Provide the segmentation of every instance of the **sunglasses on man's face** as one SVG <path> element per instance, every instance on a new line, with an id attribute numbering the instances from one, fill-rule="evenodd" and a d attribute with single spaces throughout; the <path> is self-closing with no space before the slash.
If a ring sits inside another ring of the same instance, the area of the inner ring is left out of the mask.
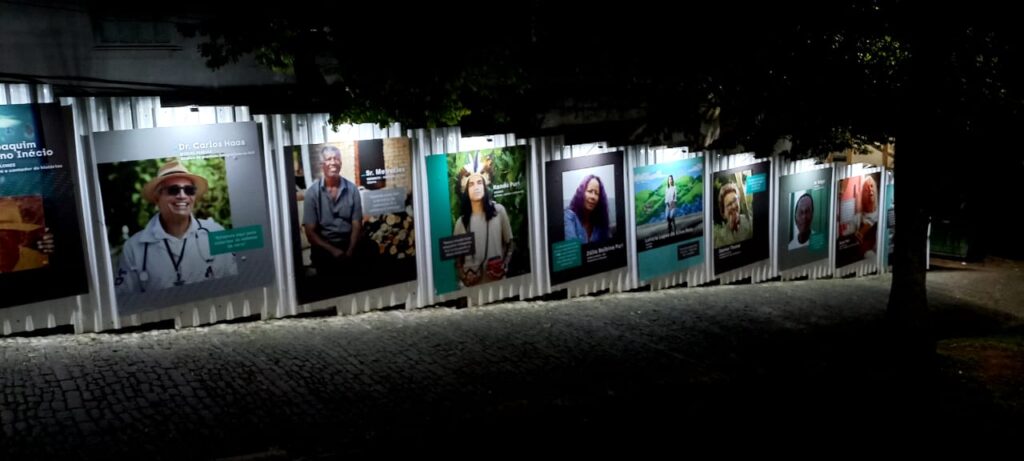
<path id="1" fill-rule="evenodd" d="M 164 193 L 169 196 L 177 196 L 182 190 L 188 196 L 194 196 L 197 190 L 196 186 L 192 185 L 181 186 L 177 185 L 172 185 L 164 188 Z"/>

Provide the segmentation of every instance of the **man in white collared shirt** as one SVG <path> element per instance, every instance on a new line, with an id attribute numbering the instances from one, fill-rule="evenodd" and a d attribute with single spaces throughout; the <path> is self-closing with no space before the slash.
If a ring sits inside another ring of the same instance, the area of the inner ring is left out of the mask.
<path id="1" fill-rule="evenodd" d="M 172 161 L 161 167 L 156 177 L 143 187 L 142 195 L 158 206 L 159 213 L 152 217 L 143 230 L 130 237 L 123 247 L 115 282 L 117 292 L 125 293 L 154 291 L 238 274 L 234 254 L 228 253 L 215 255 L 211 253 L 209 233 L 225 230 L 211 219 L 197 219 L 193 214 L 194 205 L 208 189 L 208 182 L 200 176 L 192 174 L 178 161 Z"/>

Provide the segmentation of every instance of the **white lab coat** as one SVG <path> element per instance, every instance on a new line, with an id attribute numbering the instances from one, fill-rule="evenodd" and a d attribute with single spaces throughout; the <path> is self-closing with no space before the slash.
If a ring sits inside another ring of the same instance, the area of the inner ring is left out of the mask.
<path id="1" fill-rule="evenodd" d="M 180 239 L 165 232 L 156 213 L 143 230 L 130 237 L 123 247 L 115 279 L 115 288 L 118 293 L 150 292 L 176 286 L 180 274 L 180 284 L 190 284 L 238 274 L 234 253 L 211 255 L 208 234 L 225 229 L 211 219 L 197 220 L 193 214 L 188 230 Z M 181 261 L 176 271 L 174 261 L 178 259 L 181 254 Z"/>

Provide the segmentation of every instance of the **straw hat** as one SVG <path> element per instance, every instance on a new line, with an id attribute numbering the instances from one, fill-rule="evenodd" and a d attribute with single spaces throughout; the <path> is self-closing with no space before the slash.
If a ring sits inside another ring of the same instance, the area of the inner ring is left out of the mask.
<path id="1" fill-rule="evenodd" d="M 196 196 L 197 201 L 208 189 L 208 183 L 206 179 L 200 176 L 191 173 L 177 160 L 173 160 L 163 165 L 158 171 L 157 175 L 143 186 L 142 193 L 143 197 L 151 202 L 156 203 L 158 198 L 160 184 L 167 179 L 178 177 L 184 177 L 190 179 L 197 189 Z"/>
<path id="2" fill-rule="evenodd" d="M 41 228 L 44 226 L 24 222 L 20 211 L 17 204 L 14 200 L 0 200 L 0 231 L 8 230 L 13 231 L 30 232 Z"/>

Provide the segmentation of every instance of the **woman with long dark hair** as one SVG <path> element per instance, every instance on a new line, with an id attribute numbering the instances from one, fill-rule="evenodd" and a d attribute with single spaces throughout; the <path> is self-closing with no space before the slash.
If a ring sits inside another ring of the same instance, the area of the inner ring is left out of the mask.
<path id="1" fill-rule="evenodd" d="M 474 235 L 473 253 L 456 258 L 456 269 L 457 275 L 463 286 L 471 286 L 490 281 L 503 279 L 512 253 L 512 234 L 510 222 L 505 208 L 494 200 L 489 186 L 490 178 L 486 162 L 481 162 L 476 157 L 466 168 L 459 185 L 460 214 L 454 226 L 453 235 L 464 234 L 471 231 Z"/>
<path id="2" fill-rule="evenodd" d="M 611 238 L 611 232 L 608 207 L 608 200 L 604 184 L 598 176 L 592 174 L 586 176 L 578 187 L 568 207 L 564 213 L 564 231 L 566 240 L 576 239 L 584 243 L 591 243 L 603 241 Z"/>

